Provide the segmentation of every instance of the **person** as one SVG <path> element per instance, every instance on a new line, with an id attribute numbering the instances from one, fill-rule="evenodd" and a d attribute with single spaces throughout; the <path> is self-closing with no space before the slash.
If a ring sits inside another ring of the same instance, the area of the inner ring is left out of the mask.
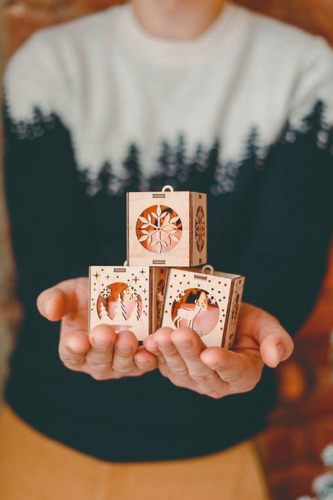
<path id="1" fill-rule="evenodd" d="M 262 429 L 276 398 L 274 367 L 290 356 L 293 346 L 292 335 L 299 329 L 314 304 L 325 270 L 332 218 L 333 54 L 324 40 L 222 0 L 137 0 L 36 33 L 10 60 L 4 79 L 5 179 L 14 253 L 18 271 L 18 295 L 26 310 L 6 390 L 6 407 L 0 422 L 0 476 L 0 495 L 4 500 L 37 498 L 124 499 L 163 498 L 262 499 L 268 496 L 251 437 Z M 160 190 L 166 183 L 180 190 L 208 192 L 208 235 L 209 261 L 216 269 L 246 275 L 245 297 L 240 312 L 236 343 L 230 351 L 216 347 L 206 348 L 192 329 L 159 329 L 140 346 L 131 332 L 116 333 L 104 324 L 87 333 L 88 265 L 121 265 L 125 259 L 125 192 L 141 190 Z"/>

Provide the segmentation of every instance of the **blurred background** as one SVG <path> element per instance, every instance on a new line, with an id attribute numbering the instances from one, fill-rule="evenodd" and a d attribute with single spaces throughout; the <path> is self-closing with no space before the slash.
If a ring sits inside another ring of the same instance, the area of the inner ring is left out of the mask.
<path id="1" fill-rule="evenodd" d="M 273 500 L 294 500 L 297 496 L 310 493 L 312 479 L 323 471 L 320 459 L 320 452 L 329 442 L 333 442 L 333 250 L 332 246 L 328 273 L 315 310 L 297 336 L 295 353 L 291 359 L 278 369 L 279 379 L 279 399 L 277 407 L 270 417 L 270 425 L 257 439 Z M 42 27 L 62 22 L 103 9 L 120 2 L 112 0 L 0 0 L 0 75 L 10 55 L 36 30 Z M 13 345 L 21 315 L 20 307 L 15 300 L 15 271 L 11 255 L 9 231 L 3 194 L 2 167 L 0 162 L 0 370 L 0 401 L 7 370 L 7 360 Z M 333 0 L 239 0 L 241 4 L 326 37 L 333 47 Z M 2 143 L 0 130 L 0 159 Z"/>

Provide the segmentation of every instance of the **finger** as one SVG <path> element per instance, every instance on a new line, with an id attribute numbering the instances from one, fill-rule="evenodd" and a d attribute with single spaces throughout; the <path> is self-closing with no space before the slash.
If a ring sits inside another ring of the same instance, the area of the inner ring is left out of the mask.
<path id="1" fill-rule="evenodd" d="M 100 374 L 106 373 L 111 370 L 114 352 L 114 346 L 117 339 L 117 335 L 111 326 L 105 325 L 99 325 L 92 329 L 89 335 L 89 339 L 91 347 L 86 356 L 86 360 L 90 368 Z"/>
<path id="2" fill-rule="evenodd" d="M 282 361 L 289 358 L 293 351 L 294 345 L 293 340 L 275 317 L 263 310 L 249 304 L 244 303 L 241 308 L 239 325 L 238 330 L 243 334 L 252 336 L 258 343 L 260 347 L 260 352 L 263 360 L 269 367 L 276 367 Z"/>
<path id="3" fill-rule="evenodd" d="M 59 355 L 61 360 L 67 368 L 74 370 L 81 370 L 85 364 L 86 360 L 86 353 L 90 350 L 90 345 L 87 333 L 79 330 L 75 331 L 69 332 L 63 336 L 59 344 Z"/>
<path id="4" fill-rule="evenodd" d="M 171 337 L 173 343 L 177 349 L 186 365 L 190 377 L 209 395 L 219 397 L 224 387 L 223 383 L 215 371 L 203 363 L 200 357 L 201 352 L 206 348 L 199 337 L 195 333 L 193 330 L 186 328 L 181 328 L 172 332 Z"/>
<path id="5" fill-rule="evenodd" d="M 137 366 L 140 370 L 145 371 L 150 371 L 154 370 L 157 366 L 157 360 L 156 356 L 155 356 L 149 352 L 142 346 L 140 346 L 134 356 L 134 359 Z"/>
<path id="6" fill-rule="evenodd" d="M 174 331 L 170 328 L 161 328 L 153 335 L 160 353 L 161 352 L 170 371 L 178 376 L 183 376 L 188 377 L 188 370 L 185 362 L 184 361 L 177 348 L 172 341 L 172 335 Z"/>
<path id="7" fill-rule="evenodd" d="M 260 345 L 260 352 L 263 360 L 267 366 L 274 368 L 281 362 L 289 358 L 292 353 L 294 348 L 294 344 L 292 339 L 282 327 L 275 330 L 273 328 L 263 339 Z"/>
<path id="8" fill-rule="evenodd" d="M 128 331 L 122 331 L 117 335 L 117 339 L 115 345 L 114 351 L 113 362 L 112 366 L 114 370 L 121 374 L 125 374 L 137 368 L 136 364 L 134 360 L 134 356 L 138 348 L 138 342 L 136 338 L 132 332 Z"/>
<path id="9" fill-rule="evenodd" d="M 157 358 L 158 364 L 166 364 L 165 358 L 158 347 L 158 346 L 153 334 L 149 336 L 143 341 L 143 345 L 146 350 L 152 354 Z"/>
<path id="10" fill-rule="evenodd" d="M 222 381 L 230 387 L 228 388 L 224 385 L 224 389 L 230 391 L 228 393 L 249 391 L 249 390 L 253 389 L 260 379 L 263 365 L 263 363 L 259 355 L 247 353 L 245 354 L 238 353 L 218 347 L 210 347 L 203 351 L 200 356 L 202 362 L 216 372 Z"/>
<path id="11" fill-rule="evenodd" d="M 74 280 L 68 280 L 44 291 L 37 297 L 37 307 L 41 315 L 51 321 L 58 321 L 66 315 L 74 310 L 76 301 L 74 285 L 73 284 Z"/>
<path id="12" fill-rule="evenodd" d="M 190 388 L 190 385 L 193 385 L 193 390 L 195 383 L 190 378 L 187 372 L 183 375 L 181 374 L 179 370 L 173 371 L 170 368 L 164 356 L 160 350 L 157 343 L 155 339 L 155 335 L 157 332 L 145 339 L 144 344 L 145 348 L 155 355 L 157 359 L 157 366 L 160 372 L 163 376 L 167 378 L 175 385 L 179 387 L 185 387 Z M 163 330 L 171 331 L 168 328 Z"/>

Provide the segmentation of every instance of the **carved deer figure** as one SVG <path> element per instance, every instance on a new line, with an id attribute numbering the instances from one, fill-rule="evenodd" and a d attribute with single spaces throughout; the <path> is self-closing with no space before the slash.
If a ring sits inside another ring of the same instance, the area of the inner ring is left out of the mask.
<path id="1" fill-rule="evenodd" d="M 179 328 L 181 320 L 186 320 L 187 322 L 187 327 L 193 329 L 194 320 L 205 306 L 205 302 L 203 301 L 195 300 L 195 307 L 192 309 L 187 309 L 183 307 L 179 308 L 178 313 L 175 319 L 174 318 L 174 322 L 177 328 Z"/>

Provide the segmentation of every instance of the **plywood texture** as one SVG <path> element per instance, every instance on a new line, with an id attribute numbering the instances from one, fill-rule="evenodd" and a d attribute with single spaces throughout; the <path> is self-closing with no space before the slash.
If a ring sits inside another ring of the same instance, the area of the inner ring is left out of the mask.
<path id="1" fill-rule="evenodd" d="M 101 324 L 107 324 L 113 327 L 117 333 L 126 330 L 131 330 L 136 336 L 138 340 L 142 341 L 151 331 L 152 318 L 151 287 L 152 282 L 150 267 L 98 266 L 92 266 L 89 273 L 90 293 L 89 316 L 89 324 L 90 330 Z"/>
<path id="2" fill-rule="evenodd" d="M 168 270 L 162 319 L 162 326 L 171 328 L 180 327 L 187 327 L 195 330 L 207 346 L 219 346 L 231 348 L 235 335 L 239 309 L 241 301 L 244 283 L 244 278 L 240 276 L 221 273 L 213 270 L 210 266 L 205 266 L 202 270 L 197 268 L 187 269 L 176 269 L 172 268 Z"/>
<path id="3" fill-rule="evenodd" d="M 202 193 L 163 190 L 159 192 L 136 192 L 127 194 L 127 260 L 129 265 L 180 267 L 198 266 L 206 263 L 207 255 L 207 195 Z"/>
<path id="4" fill-rule="evenodd" d="M 126 330 L 131 330 L 136 336 L 139 341 L 143 341 L 147 336 L 155 331 L 160 327 L 167 270 L 166 268 L 138 266 L 91 266 L 89 274 L 90 291 L 89 324 L 90 330 L 101 324 L 107 324 L 113 327 L 117 333 Z"/>

